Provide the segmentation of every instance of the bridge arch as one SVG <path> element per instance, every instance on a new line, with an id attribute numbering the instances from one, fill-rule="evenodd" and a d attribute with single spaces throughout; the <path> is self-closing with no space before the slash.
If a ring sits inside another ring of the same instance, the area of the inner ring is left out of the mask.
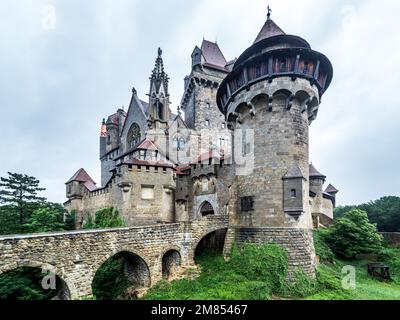
<path id="1" fill-rule="evenodd" d="M 177 270 L 182 264 L 182 257 L 180 248 L 174 246 L 163 252 L 161 256 L 161 265 L 162 277 L 165 279 L 169 279 Z"/>
<path id="2" fill-rule="evenodd" d="M 61 288 L 56 288 L 58 291 L 58 296 L 63 300 L 75 299 L 78 298 L 78 292 L 73 282 L 62 269 L 60 269 L 50 264 L 37 261 L 33 260 L 18 260 L 20 261 L 10 263 L 0 267 L 0 274 L 4 274 L 11 271 L 15 270 L 19 268 L 35 268 L 44 270 L 53 273 L 61 283 L 56 283 L 57 287 L 61 284 Z M 43 277 L 47 276 L 43 272 Z"/>
<path id="3" fill-rule="evenodd" d="M 106 274 L 105 276 L 102 269 L 104 265 L 107 269 L 110 266 L 108 262 L 112 263 L 112 259 L 119 260 L 120 266 L 117 262 L 117 268 L 121 266 L 121 270 L 116 270 L 114 266 L 114 271 L 119 272 L 119 276 L 129 281 L 129 287 L 133 287 L 136 289 L 150 288 L 152 280 L 151 273 L 151 265 L 144 255 L 130 249 L 121 249 L 107 255 L 101 259 L 101 261 L 94 270 L 91 282 L 93 293 L 95 295 L 97 294 L 96 290 L 99 285 L 102 287 L 104 282 L 108 284 L 102 288 L 107 288 L 107 286 L 113 287 L 112 282 L 116 280 Z M 100 299 L 109 299 L 109 297 L 100 297 Z M 107 277 L 106 281 L 101 279 Z"/>
<path id="4" fill-rule="evenodd" d="M 192 245 L 192 249 L 191 253 L 194 260 L 202 253 L 207 250 L 212 250 L 218 252 L 222 254 L 225 242 L 226 232 L 227 234 L 227 228 L 223 228 L 219 227 L 220 228 L 214 228 L 203 233 L 198 237 L 197 236 Z"/>

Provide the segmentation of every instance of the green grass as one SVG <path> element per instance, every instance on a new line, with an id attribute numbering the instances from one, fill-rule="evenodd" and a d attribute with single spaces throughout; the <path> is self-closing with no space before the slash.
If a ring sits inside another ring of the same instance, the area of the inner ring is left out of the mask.
<path id="1" fill-rule="evenodd" d="M 169 282 L 162 281 L 150 290 L 144 298 L 150 300 L 222 300 L 227 299 L 240 300 L 300 299 L 311 300 L 400 300 L 400 249 L 388 248 L 379 260 L 386 263 L 391 267 L 393 281 L 385 282 L 371 278 L 367 273 L 367 260 L 341 260 L 334 257 L 330 262 L 326 261 L 318 266 L 316 280 L 308 279 L 299 272 L 295 285 L 280 287 L 279 282 L 274 283 L 274 279 L 268 277 L 266 273 L 259 277 L 254 273 L 248 272 L 253 268 L 267 268 L 271 266 L 262 264 L 263 259 L 257 258 L 257 251 L 244 254 L 240 258 L 226 263 L 221 256 L 214 253 L 208 253 L 200 257 L 198 261 L 201 267 L 201 273 L 199 277 L 193 280 L 181 280 Z M 342 289 L 342 268 L 348 265 L 354 266 L 356 270 L 356 288 L 348 290 Z M 256 266 L 247 260 L 257 260 Z M 278 270 L 275 262 L 275 268 L 270 270 Z M 267 258 L 271 259 L 271 255 Z"/>

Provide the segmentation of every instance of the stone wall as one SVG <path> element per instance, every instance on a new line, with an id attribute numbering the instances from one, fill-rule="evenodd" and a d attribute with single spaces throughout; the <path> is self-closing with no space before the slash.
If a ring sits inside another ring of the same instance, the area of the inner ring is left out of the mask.
<path id="1" fill-rule="evenodd" d="M 224 250 L 225 255 L 229 254 L 232 246 L 235 242 L 240 248 L 245 242 L 258 243 L 263 243 L 278 244 L 287 250 L 288 255 L 289 277 L 296 269 L 300 269 L 313 278 L 315 275 L 315 256 L 312 233 L 312 230 L 292 228 L 263 228 L 259 227 L 255 228 L 237 227 L 230 227 L 227 233 Z"/>

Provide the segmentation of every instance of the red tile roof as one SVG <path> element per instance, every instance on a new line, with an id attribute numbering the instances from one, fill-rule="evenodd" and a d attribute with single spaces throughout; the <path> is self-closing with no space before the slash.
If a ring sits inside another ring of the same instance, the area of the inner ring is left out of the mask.
<path id="1" fill-rule="evenodd" d="M 284 35 L 285 33 L 280 27 L 276 25 L 276 24 L 272 19 L 268 19 L 263 26 L 256 39 L 254 42 L 254 44 L 264 39 L 279 35 Z"/>
<path id="2" fill-rule="evenodd" d="M 145 150 L 158 151 L 158 149 L 157 147 L 150 139 L 146 138 L 134 149 L 139 150 Z"/>
<path id="3" fill-rule="evenodd" d="M 85 187 L 90 191 L 97 189 L 96 183 L 93 180 L 86 171 L 82 168 L 81 167 L 71 178 L 67 183 L 67 184 L 74 181 L 82 182 Z"/>
<path id="4" fill-rule="evenodd" d="M 117 112 L 111 115 L 107 118 L 107 124 L 113 124 L 118 126 L 119 125 L 118 114 L 118 110 Z M 123 126 L 126 118 L 127 114 L 125 111 L 121 110 L 122 112 L 122 121 L 121 126 Z"/>

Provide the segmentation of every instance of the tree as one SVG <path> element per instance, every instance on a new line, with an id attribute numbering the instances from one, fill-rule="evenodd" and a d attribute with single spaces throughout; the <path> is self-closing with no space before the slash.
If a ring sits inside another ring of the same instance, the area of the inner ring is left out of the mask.
<path id="1" fill-rule="evenodd" d="M 340 206 L 334 209 L 334 213 L 335 219 L 342 217 L 345 213 L 353 209 L 359 209 L 367 212 L 369 220 L 373 223 L 376 223 L 379 231 L 382 232 L 400 232 L 400 197 L 392 196 L 386 196 L 374 201 L 371 201 L 367 203 L 355 206 Z"/>
<path id="2" fill-rule="evenodd" d="M 27 213 L 31 208 L 32 204 L 43 202 L 47 199 L 37 196 L 37 193 L 46 189 L 44 188 L 40 188 L 39 185 L 40 181 L 33 177 L 23 174 L 12 173 L 8 172 L 8 178 L 0 177 L 0 187 L 5 188 L 0 191 L 0 202 L 14 206 L 15 206 L 19 216 L 19 224 L 22 226 L 25 222 Z"/>
<path id="3" fill-rule="evenodd" d="M 377 253 L 382 247 L 382 236 L 378 234 L 376 225 L 370 223 L 366 212 L 358 209 L 352 209 L 336 221 L 331 229 L 324 237 L 330 247 L 335 254 L 347 258 L 353 258 L 359 254 Z"/>
<path id="4" fill-rule="evenodd" d="M 25 231 L 33 233 L 38 232 L 44 232 L 61 231 L 65 230 L 66 224 L 65 226 L 64 218 L 66 210 L 62 206 L 58 204 L 47 203 L 43 206 L 35 210 L 28 219 L 27 223 L 24 224 Z"/>

